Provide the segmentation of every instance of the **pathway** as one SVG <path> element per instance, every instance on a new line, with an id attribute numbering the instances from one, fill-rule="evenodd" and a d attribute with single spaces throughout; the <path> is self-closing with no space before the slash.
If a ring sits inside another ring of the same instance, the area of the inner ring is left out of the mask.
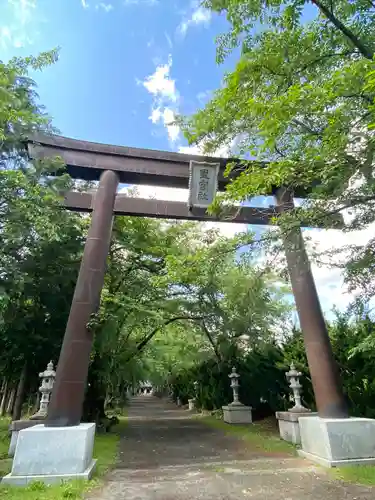
<path id="1" fill-rule="evenodd" d="M 191 417 L 186 410 L 177 409 L 175 405 L 150 396 L 133 398 L 129 413 L 129 423 L 121 441 L 118 465 L 108 476 L 108 481 L 102 490 L 93 497 L 97 500 L 237 500 L 245 499 L 260 500 L 350 500 L 374 500 L 375 490 L 369 488 L 345 484 L 337 481 L 332 481 L 324 470 L 302 459 L 280 454 L 272 455 L 249 449 L 243 441 L 212 428 Z"/>

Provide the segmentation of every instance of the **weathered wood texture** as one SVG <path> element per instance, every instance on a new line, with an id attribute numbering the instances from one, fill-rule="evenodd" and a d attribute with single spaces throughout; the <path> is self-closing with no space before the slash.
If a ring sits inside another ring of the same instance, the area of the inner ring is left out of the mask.
<path id="1" fill-rule="evenodd" d="M 106 170 L 113 170 L 119 175 L 120 183 L 131 184 L 142 184 L 183 188 L 187 188 L 189 179 L 189 164 L 191 160 L 202 162 L 213 162 L 221 164 L 218 182 L 219 190 L 223 190 L 230 179 L 237 176 L 246 165 L 257 162 L 241 160 L 234 158 L 221 158 L 186 154 L 155 150 L 109 145 L 73 139 L 55 135 L 45 135 L 37 134 L 28 142 L 29 157 L 37 159 L 60 156 L 66 164 L 68 173 L 74 178 L 86 180 L 99 180 L 100 174 Z M 228 163 L 233 163 L 237 165 L 232 172 L 230 178 L 224 177 L 224 171 Z M 306 195 L 307 190 L 301 187 L 294 193 L 298 198 Z M 268 164 L 261 164 L 266 168 Z"/>
<path id="2" fill-rule="evenodd" d="M 205 209 L 195 208 L 191 212 L 188 208 L 187 203 L 181 202 L 136 198 L 129 197 L 123 194 L 117 194 L 114 209 L 114 215 L 136 216 L 168 219 L 210 221 L 215 221 L 233 223 L 238 223 L 256 225 L 277 225 L 277 219 L 280 215 L 276 208 L 249 207 L 245 206 L 236 208 L 229 211 L 222 216 L 212 216 L 206 213 Z M 75 211 L 91 212 L 93 200 L 95 197 L 95 193 L 81 193 L 72 191 L 65 194 L 65 208 Z M 337 227 L 341 220 L 340 216 L 332 219 L 332 227 Z"/>

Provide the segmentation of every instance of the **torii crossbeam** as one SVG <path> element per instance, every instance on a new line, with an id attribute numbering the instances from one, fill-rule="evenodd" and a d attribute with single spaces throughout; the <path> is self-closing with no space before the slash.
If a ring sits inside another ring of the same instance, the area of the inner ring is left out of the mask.
<path id="1" fill-rule="evenodd" d="M 69 192 L 64 199 L 66 208 L 78 211 L 92 212 L 91 225 L 89 230 L 58 364 L 55 384 L 48 412 L 47 426 L 72 426 L 80 423 L 93 337 L 87 326 L 91 315 L 99 305 L 111 235 L 113 215 L 126 215 L 198 220 L 219 220 L 207 215 L 204 209 L 189 211 L 186 203 L 132 198 L 116 193 L 119 183 L 151 185 L 188 188 L 190 160 L 220 163 L 219 189 L 224 189 L 229 180 L 224 177 L 223 172 L 227 163 L 235 160 L 206 157 L 99 144 L 57 136 L 36 136 L 29 143 L 29 154 L 31 158 L 61 157 L 66 164 L 68 173 L 74 178 L 100 181 L 96 194 Z M 290 277 L 305 344 L 318 412 L 321 417 L 346 418 L 348 414 L 325 323 L 303 241 L 301 232 L 298 228 L 284 238 L 284 243 Z M 271 193 L 276 198 L 276 208 L 241 207 L 228 221 L 250 224 L 272 224 L 275 216 L 293 207 L 293 198 L 287 190 L 280 188 Z M 294 194 L 300 196 L 306 195 L 305 189 Z"/>

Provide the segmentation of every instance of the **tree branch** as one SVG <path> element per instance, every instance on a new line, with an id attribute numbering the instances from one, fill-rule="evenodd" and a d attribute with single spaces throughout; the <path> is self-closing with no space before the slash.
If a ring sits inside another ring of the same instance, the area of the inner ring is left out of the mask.
<path id="1" fill-rule="evenodd" d="M 309 133 L 317 137 L 321 137 L 322 136 L 322 132 L 320 131 L 316 131 L 313 129 L 308 125 L 301 121 L 297 119 L 293 119 L 292 122 L 298 126 L 302 127 L 304 130 L 304 131 Z"/>
<path id="2" fill-rule="evenodd" d="M 340 212 L 345 209 L 360 205 L 373 201 L 375 202 L 375 194 L 373 195 L 366 196 L 359 198 L 354 198 L 350 199 L 345 203 L 339 207 L 328 212 L 324 212 L 324 216 L 329 216 L 334 215 Z"/>
<path id="3" fill-rule="evenodd" d="M 202 321 L 202 326 L 205 333 L 210 343 L 219 362 L 223 361 L 222 360 L 222 357 L 220 351 L 219 351 L 217 346 L 213 339 L 213 338 L 206 325 L 203 319 Z"/>
<path id="4" fill-rule="evenodd" d="M 348 50 L 340 53 L 336 53 L 324 54 L 317 58 L 307 63 L 300 69 L 296 72 L 298 74 L 304 71 L 310 67 L 315 65 L 324 60 L 329 58 L 336 57 L 348 56 L 354 53 L 353 52 L 352 50 Z"/>
<path id="5" fill-rule="evenodd" d="M 139 354 L 144 348 L 152 339 L 160 329 L 174 322 L 182 320 L 200 321 L 204 318 L 201 317 L 178 316 L 177 317 L 171 318 L 167 320 L 161 325 L 160 325 L 155 328 L 138 343 L 135 350 L 125 361 L 126 363 L 135 356 Z"/>
<path id="6" fill-rule="evenodd" d="M 343 23 L 319 0 L 312 0 L 310 1 L 318 7 L 318 8 L 345 37 L 348 38 L 364 57 L 372 61 L 375 52 L 368 47 L 347 27 Z"/>

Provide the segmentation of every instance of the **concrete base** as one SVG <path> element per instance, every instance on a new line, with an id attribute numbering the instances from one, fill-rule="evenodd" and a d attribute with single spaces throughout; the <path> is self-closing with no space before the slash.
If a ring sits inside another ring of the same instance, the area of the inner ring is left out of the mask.
<path id="1" fill-rule="evenodd" d="M 278 421 L 279 426 L 280 436 L 284 441 L 290 442 L 296 445 L 301 443 L 300 429 L 299 422 L 299 418 L 305 416 L 313 416 L 317 415 L 316 413 L 306 412 L 302 413 L 286 411 L 282 411 L 280 412 L 276 412 L 276 417 Z"/>
<path id="2" fill-rule="evenodd" d="M 37 425 L 44 424 L 44 420 L 18 420 L 10 423 L 9 429 L 11 433 L 11 439 L 8 451 L 8 456 L 13 457 L 15 452 L 16 446 L 18 439 L 19 431 L 28 428 L 33 427 Z"/>
<path id="3" fill-rule="evenodd" d="M 302 449 L 298 452 L 302 456 L 327 467 L 335 467 L 349 465 L 358 465 L 375 464 L 375 420 L 364 418 L 334 419 L 322 418 L 315 416 L 299 417 Z"/>
<path id="4" fill-rule="evenodd" d="M 53 484 L 60 483 L 64 481 L 77 480 L 90 480 L 95 470 L 97 460 L 93 459 L 90 464 L 84 472 L 75 474 L 66 474 L 44 475 L 13 476 L 11 473 L 2 478 L 1 484 L 8 484 L 12 486 L 26 486 L 30 483 L 36 481 L 41 481 L 47 484 Z"/>
<path id="5" fill-rule="evenodd" d="M 42 481 L 48 484 L 75 478 L 90 479 L 95 467 L 95 462 L 92 458 L 95 433 L 95 423 L 88 423 L 70 427 L 47 427 L 39 425 L 19 431 L 18 439 L 13 462 L 11 473 L 3 478 L 2 483 L 10 484 L 23 485 L 36 480 Z"/>
<path id="6" fill-rule="evenodd" d="M 252 408 L 241 404 L 230 404 L 222 407 L 224 415 L 224 422 L 231 424 L 248 424 L 252 423 Z"/>

